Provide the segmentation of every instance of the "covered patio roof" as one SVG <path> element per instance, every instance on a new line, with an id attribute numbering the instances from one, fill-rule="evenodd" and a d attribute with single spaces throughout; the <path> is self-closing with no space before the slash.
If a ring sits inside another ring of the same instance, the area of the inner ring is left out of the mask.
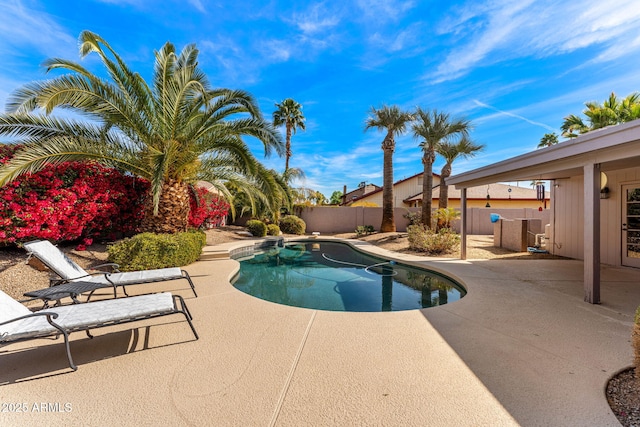
<path id="1" fill-rule="evenodd" d="M 640 165 L 640 119 L 631 122 L 590 132 L 571 140 L 565 141 L 553 146 L 541 149 L 456 175 L 448 178 L 447 182 L 459 189 L 500 182 L 524 180 L 551 180 L 583 175 L 585 164 L 600 164 L 603 171 L 626 168 Z"/>
<path id="2" fill-rule="evenodd" d="M 468 188 L 498 182 L 522 180 L 552 180 L 580 176 L 584 176 L 584 281 L 585 301 L 592 303 L 600 303 L 600 202 L 601 172 L 639 166 L 640 162 L 640 120 L 631 122 L 587 133 L 571 140 L 453 176 L 448 179 L 448 183 L 461 190 L 462 227 L 462 237 L 461 258 L 466 260 L 466 201 Z"/>

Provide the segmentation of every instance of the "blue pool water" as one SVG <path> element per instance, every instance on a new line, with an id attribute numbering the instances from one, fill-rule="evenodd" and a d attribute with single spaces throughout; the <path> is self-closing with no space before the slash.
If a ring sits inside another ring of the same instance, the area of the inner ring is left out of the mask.
<path id="1" fill-rule="evenodd" d="M 446 304 L 462 298 L 466 292 L 463 287 L 450 279 L 431 271 L 399 264 L 362 253 L 343 243 L 319 241 L 290 242 L 282 247 L 273 247 L 240 262 L 240 271 L 233 281 L 233 285 L 243 292 L 268 301 L 293 306 L 323 310 L 365 312 L 412 310 Z"/>

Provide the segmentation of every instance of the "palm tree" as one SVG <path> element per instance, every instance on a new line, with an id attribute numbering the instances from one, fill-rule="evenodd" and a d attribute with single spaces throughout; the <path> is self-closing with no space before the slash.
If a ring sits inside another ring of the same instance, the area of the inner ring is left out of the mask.
<path id="1" fill-rule="evenodd" d="M 214 182 L 222 183 L 222 191 L 227 197 L 230 202 L 232 216 L 234 217 L 250 214 L 255 217 L 270 217 L 277 221 L 279 217 L 281 208 L 286 207 L 289 211 L 292 201 L 289 184 L 281 174 L 272 169 L 267 169 L 258 163 L 256 174 L 259 179 L 248 179 L 233 171 L 229 174 L 224 174 L 231 168 L 225 167 L 222 171 L 217 170 L 213 173 L 222 178 Z"/>
<path id="2" fill-rule="evenodd" d="M 580 117 L 572 114 L 564 118 L 564 121 L 561 127 L 563 137 L 572 138 L 590 131 L 634 120 L 640 118 L 640 93 L 636 92 L 630 94 L 622 100 L 621 100 L 612 92 L 607 100 L 600 104 L 594 101 L 585 102 L 586 109 L 582 111 L 586 118 L 586 122 Z"/>
<path id="3" fill-rule="evenodd" d="M 208 180 L 228 196 L 224 182 L 234 183 L 257 197 L 269 200 L 277 197 L 279 185 L 271 174 L 260 165 L 241 138 L 248 134 L 263 142 L 266 156 L 273 150 L 282 155 L 284 146 L 276 130 L 264 120 L 254 98 L 245 91 L 211 87 L 205 74 L 198 66 L 198 51 L 194 45 L 188 45 L 179 54 L 169 41 L 157 52 L 152 83 L 148 84 L 139 74 L 132 71 L 106 41 L 96 34 L 84 30 L 79 37 L 81 58 L 93 53 L 99 56 L 108 74 L 108 79 L 98 77 L 79 64 L 68 60 L 55 58 L 45 61 L 47 71 L 61 69 L 71 72 L 49 80 L 30 83 L 15 92 L 9 100 L 7 114 L 0 116 L 0 134 L 19 140 L 25 147 L 0 170 L 0 186 L 23 174 L 40 170 L 46 165 L 79 160 L 94 160 L 147 179 L 151 183 L 145 218 L 142 226 L 145 231 L 174 232 L 186 229 L 189 210 L 189 184 L 197 180 Z M 91 120 L 85 121 L 50 116 L 55 107 L 71 110 Z M 43 109 L 45 114 L 32 114 L 35 109 Z"/>
<path id="4" fill-rule="evenodd" d="M 396 229 L 394 216 L 393 193 L 393 153 L 395 149 L 395 137 L 405 133 L 409 122 L 413 120 L 413 113 L 403 111 L 397 106 L 388 106 L 384 105 L 379 109 L 371 108 L 370 115 L 366 122 L 365 131 L 371 128 L 376 128 L 387 132 L 381 146 L 384 154 L 383 163 L 383 212 L 382 223 L 380 229 L 381 232 L 394 232 Z"/>
<path id="5" fill-rule="evenodd" d="M 554 132 L 552 133 L 545 133 L 537 146 L 537 148 L 542 148 L 551 146 L 556 144 L 559 142 L 558 137 L 558 135 Z"/>
<path id="6" fill-rule="evenodd" d="M 456 159 L 472 157 L 479 151 L 483 150 L 485 145 L 476 144 L 466 136 L 463 136 L 458 142 L 448 142 L 446 141 L 439 144 L 437 148 L 437 153 L 443 156 L 446 162 L 441 171 L 440 185 L 439 208 L 442 209 L 448 207 L 448 186 L 445 180 L 451 175 L 452 169 L 452 164 Z"/>
<path id="7" fill-rule="evenodd" d="M 302 106 L 291 98 L 287 98 L 280 103 L 276 103 L 277 110 L 273 112 L 273 125 L 277 127 L 284 124 L 286 129 L 286 154 L 285 173 L 289 168 L 289 160 L 292 155 L 291 148 L 291 139 L 292 133 L 295 134 L 297 129 L 305 130 L 305 118 L 302 112 Z"/>
<path id="8" fill-rule="evenodd" d="M 460 138 L 467 137 L 472 127 L 471 122 L 463 118 L 451 118 L 449 114 L 435 110 L 424 110 L 418 107 L 416 114 L 416 118 L 417 122 L 412 126 L 414 137 L 421 139 L 420 146 L 423 152 L 422 162 L 424 167 L 422 209 L 422 222 L 425 227 L 431 227 L 433 186 L 433 166 L 440 144 L 452 141 L 456 138 Z"/>

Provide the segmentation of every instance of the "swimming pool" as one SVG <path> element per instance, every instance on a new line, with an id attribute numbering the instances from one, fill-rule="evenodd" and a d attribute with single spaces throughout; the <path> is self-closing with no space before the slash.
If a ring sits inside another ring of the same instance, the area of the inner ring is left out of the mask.
<path id="1" fill-rule="evenodd" d="M 276 246 L 266 249 L 240 261 L 240 270 L 232 282 L 233 286 L 246 293 L 265 300 L 286 305 L 322 310 L 359 312 L 398 311 L 425 308 L 450 303 L 463 297 L 466 293 L 463 287 L 451 279 L 429 270 L 413 267 L 374 257 L 356 250 L 346 243 L 313 240 L 287 243 L 281 247 Z"/>

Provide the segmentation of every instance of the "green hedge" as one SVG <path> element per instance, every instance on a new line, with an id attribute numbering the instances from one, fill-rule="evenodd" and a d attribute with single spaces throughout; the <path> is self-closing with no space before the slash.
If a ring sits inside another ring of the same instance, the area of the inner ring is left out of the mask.
<path id="1" fill-rule="evenodd" d="M 194 262 L 200 257 L 202 250 L 206 243 L 206 235 L 200 231 L 190 231 L 182 233 L 168 234 L 142 233 L 108 246 L 108 261 L 119 264 L 121 271 L 131 271 L 185 266 Z"/>
<path id="2" fill-rule="evenodd" d="M 278 225 L 274 224 L 269 224 L 267 227 L 267 235 L 272 236 L 279 236 L 281 233 L 281 231 Z"/>
<path id="3" fill-rule="evenodd" d="M 306 223 L 300 218 L 296 216 L 292 215 L 288 215 L 283 217 L 280 221 L 280 228 L 284 234 L 289 234 L 304 235 L 306 228 Z"/>
<path id="4" fill-rule="evenodd" d="M 249 232 L 254 236 L 259 237 L 263 237 L 267 235 L 267 227 L 265 223 L 259 220 L 251 220 L 247 221 L 246 226 Z"/>

